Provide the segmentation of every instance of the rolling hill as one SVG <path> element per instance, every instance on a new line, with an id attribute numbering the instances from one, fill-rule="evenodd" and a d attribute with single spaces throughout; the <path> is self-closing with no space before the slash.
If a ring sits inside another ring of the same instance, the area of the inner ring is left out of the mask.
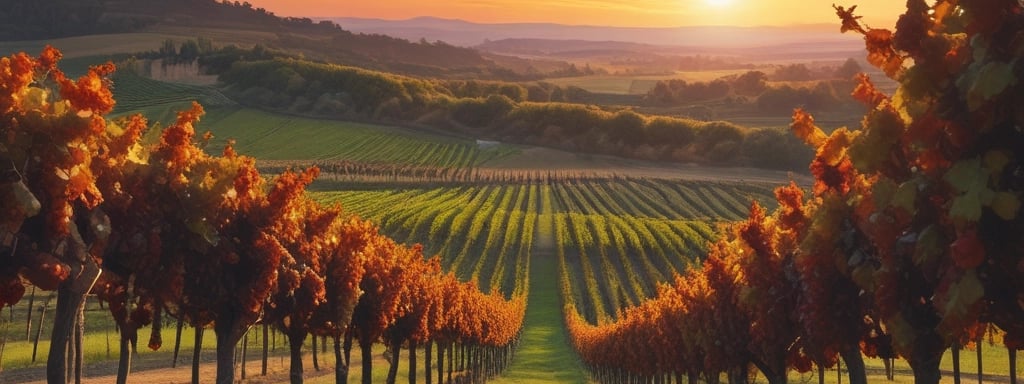
<path id="1" fill-rule="evenodd" d="M 798 60 L 819 58 L 825 53 L 844 58 L 863 49 L 863 41 L 855 36 L 837 33 L 839 24 L 819 24 L 776 27 L 693 26 L 669 28 L 638 28 L 529 23 L 485 24 L 457 20 L 423 17 L 405 20 L 388 20 L 337 17 L 316 19 L 332 21 L 353 32 L 388 35 L 413 40 L 443 41 L 453 45 L 477 47 L 490 52 L 489 43 L 505 39 L 532 40 L 541 47 L 556 44 L 563 47 L 571 45 L 579 46 L 583 41 L 591 49 L 627 50 L 633 52 L 685 55 L 701 54 L 738 56 L 750 59 L 767 56 Z"/>
<path id="2" fill-rule="evenodd" d="M 85 35 L 141 33 L 171 39 L 205 37 L 220 45 L 231 44 L 246 46 L 261 44 L 269 48 L 300 54 L 309 59 L 419 76 L 519 80 L 536 77 L 543 72 L 568 68 L 569 64 L 546 61 L 534 63 L 527 60 L 484 54 L 475 49 L 442 43 L 415 42 L 378 34 L 367 34 L 348 31 L 329 21 L 315 21 L 308 18 L 280 17 L 262 8 L 255 8 L 249 3 L 233 3 L 210 0 L 190 0 L 172 1 L 148 0 L 126 1 L 122 0 L 46 1 L 0 0 L 0 38 L 0 42 L 66 38 Z M 155 50 L 160 46 L 155 44 L 149 50 Z"/>

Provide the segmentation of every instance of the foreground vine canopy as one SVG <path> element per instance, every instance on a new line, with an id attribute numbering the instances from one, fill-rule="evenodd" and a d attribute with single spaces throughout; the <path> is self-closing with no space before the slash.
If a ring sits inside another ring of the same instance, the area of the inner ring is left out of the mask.
<path id="1" fill-rule="evenodd" d="M 89 68 L 87 74 L 76 80 L 69 79 L 57 66 L 62 54 L 48 45 L 36 59 L 23 53 L 0 59 L 0 171 L 3 175 L 0 185 L 2 224 L 0 253 L 0 305 L 14 305 L 24 293 L 22 278 L 41 289 L 57 291 L 57 305 L 47 364 L 47 379 L 51 382 L 64 382 L 69 371 L 80 372 L 81 360 L 75 361 L 71 371 L 66 356 L 80 350 L 80 343 L 72 334 L 75 325 L 82 321 L 79 316 L 85 297 L 101 272 L 102 250 L 112 232 L 108 217 L 98 208 L 104 200 L 98 181 L 126 161 L 144 126 L 137 121 L 110 122 L 104 116 L 115 106 L 107 77 L 115 68 L 109 63 Z"/>
<path id="2" fill-rule="evenodd" d="M 213 328 L 217 337 L 217 383 L 233 383 L 235 346 L 255 323 L 283 329 L 292 347 L 291 381 L 302 383 L 301 342 L 310 334 L 334 338 L 338 382 L 346 382 L 349 349 L 355 337 L 364 351 L 364 382 L 371 380 L 370 346 L 384 341 L 395 347 L 389 382 L 394 382 L 398 352 L 407 341 L 413 358 L 417 343 L 462 349 L 478 379 L 495 374 L 507 365 L 523 322 L 526 298 L 484 294 L 472 283 L 460 283 L 452 274 L 442 275 L 438 259 L 425 259 L 421 246 L 404 246 L 378 233 L 376 226 L 336 207 L 324 207 L 305 196 L 306 187 L 320 174 L 316 167 L 299 172 L 287 169 L 268 183 L 259 173 L 254 158 L 238 155 L 230 142 L 220 155 L 210 155 L 203 148 L 213 135 L 197 135 L 196 126 L 205 110 L 197 103 L 178 113 L 177 121 L 161 131 L 159 142 L 147 146 L 140 140 L 149 123 L 141 114 L 108 121 L 104 116 L 115 106 L 108 77 L 115 69 L 110 63 L 92 68 L 77 82 L 67 78 L 57 67 L 61 52 L 48 46 L 37 59 L 21 53 L 0 60 L 0 308 L 16 304 L 23 296 L 26 284 L 59 292 L 47 369 L 47 382 L 64 384 L 72 371 L 79 379 L 82 371 L 81 312 L 88 292 L 107 302 L 121 336 L 121 360 L 116 381 L 126 383 L 140 327 L 152 326 L 149 348 L 162 348 L 161 322 L 165 315 L 194 326 L 200 343 L 204 328 Z M 344 361 L 339 349 L 344 336 L 346 348 Z"/>
<path id="3" fill-rule="evenodd" d="M 786 381 L 786 370 L 810 371 L 812 364 L 831 367 L 839 357 L 846 361 L 852 383 L 866 383 L 862 354 L 883 358 L 902 357 L 910 362 L 917 383 L 938 383 L 941 354 L 977 339 L 990 323 L 1005 332 L 1004 343 L 1011 352 L 1024 348 L 1024 224 L 1020 216 L 1024 176 L 1024 89 L 1024 10 L 1017 0 L 937 1 L 910 0 L 894 30 L 870 28 L 855 13 L 856 7 L 835 6 L 843 31 L 864 35 L 868 61 L 900 85 L 892 96 L 879 92 L 865 74 L 858 75 L 853 96 L 869 108 L 859 129 L 839 128 L 826 133 L 804 110 L 794 111 L 792 131 L 818 152 L 809 167 L 815 180 L 809 199 L 795 186 L 778 189 L 779 209 L 770 215 L 754 204 L 748 221 L 734 225 L 712 248 L 703 268 L 693 270 L 660 290 L 657 298 L 623 314 L 617 322 L 598 326 L 586 324 L 571 307 L 566 309 L 570 332 L 581 355 L 601 381 L 617 382 L 639 377 L 703 375 L 714 381 L 722 371 L 745 381 L 747 365 L 754 365 L 773 383 Z"/>

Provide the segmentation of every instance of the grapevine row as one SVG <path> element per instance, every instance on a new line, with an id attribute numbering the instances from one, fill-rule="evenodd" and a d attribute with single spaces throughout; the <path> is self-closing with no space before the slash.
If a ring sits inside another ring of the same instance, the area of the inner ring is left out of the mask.
<path id="1" fill-rule="evenodd" d="M 292 383 L 302 383 L 301 347 L 306 336 L 330 337 L 347 357 L 354 338 L 363 354 L 363 381 L 372 377 L 371 346 L 382 341 L 393 347 L 389 382 L 394 382 L 401 350 L 406 347 L 415 358 L 418 343 L 461 349 L 462 368 L 475 383 L 488 379 L 508 365 L 523 323 L 525 296 L 509 298 L 497 293 L 485 294 L 473 282 L 463 283 L 452 273 L 442 273 L 439 259 L 424 257 L 421 246 L 406 246 L 380 234 L 372 223 L 344 214 L 338 205 L 326 207 L 305 196 L 306 187 L 320 174 L 316 167 L 301 171 L 285 170 L 271 180 L 263 179 L 252 158 L 238 155 L 230 142 L 217 157 L 202 150 L 212 137 L 196 135 L 195 127 L 205 110 L 197 103 L 179 113 L 175 122 L 162 130 L 158 144 L 146 145 L 140 140 L 149 123 L 141 114 L 107 121 L 115 102 L 108 84 L 113 64 L 93 67 L 78 81 L 67 78 L 57 67 L 62 54 L 48 46 L 37 59 L 21 53 L 0 60 L 0 135 L 8 139 L 0 150 L 5 165 L 0 190 L 0 269 L 0 308 L 20 302 L 27 285 L 58 293 L 47 365 L 47 382 L 80 381 L 83 368 L 82 316 L 86 295 L 92 293 L 105 302 L 120 334 L 120 361 L 117 382 L 126 382 L 139 329 L 151 327 L 149 348 L 161 348 L 161 320 L 168 315 L 195 328 L 200 346 L 203 329 L 212 328 L 217 338 L 217 383 L 234 382 L 235 348 L 249 328 L 259 323 L 280 329 L 290 340 Z M 338 352 L 335 363 L 339 382 L 347 379 L 346 359 Z"/>
<path id="2" fill-rule="evenodd" d="M 1020 298 L 1024 296 L 1024 206 L 1023 117 L 1018 108 L 1024 100 L 1024 44 L 1024 5 L 1017 1 L 912 1 L 908 1 L 894 31 L 864 26 L 852 7 L 833 6 L 842 21 L 841 31 L 863 34 L 868 61 L 900 85 L 892 97 L 877 90 L 866 74 L 858 74 L 852 96 L 867 107 L 860 129 L 839 128 L 826 133 L 805 110 L 795 109 L 791 128 L 796 136 L 817 151 L 809 167 L 815 181 L 810 193 L 794 184 L 775 189 L 777 208 L 764 208 L 757 202 L 750 204 L 743 220 L 729 225 L 709 246 L 704 262 L 659 287 L 657 296 L 625 311 L 615 322 L 593 321 L 581 305 L 567 304 L 565 319 L 576 348 L 598 382 L 609 383 L 718 381 L 723 373 L 732 382 L 748 382 L 754 368 L 770 383 L 787 383 L 789 371 L 806 372 L 843 363 L 852 384 L 868 383 L 864 357 L 907 360 L 915 383 L 937 384 L 944 376 L 939 364 L 947 350 L 952 354 L 953 382 L 960 382 L 959 352 L 965 346 L 978 343 L 993 325 L 1003 333 L 1002 342 L 1008 352 L 1008 382 L 1017 383 L 1017 353 L 1024 348 L 1024 318 Z M 746 203 L 733 197 L 738 192 L 716 184 L 691 190 L 676 188 L 688 203 L 705 202 L 713 213 L 726 217 L 736 216 Z M 741 193 L 761 193 L 755 188 L 745 188 Z"/>

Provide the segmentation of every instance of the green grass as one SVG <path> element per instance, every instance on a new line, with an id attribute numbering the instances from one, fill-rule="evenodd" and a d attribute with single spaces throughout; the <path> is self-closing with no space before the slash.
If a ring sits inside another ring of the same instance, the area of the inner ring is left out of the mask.
<path id="1" fill-rule="evenodd" d="M 210 109 L 219 107 L 236 105 L 212 86 L 205 86 L 163 82 L 136 75 L 129 72 L 118 72 L 112 77 L 114 97 L 117 102 L 113 113 L 116 115 L 134 113 L 142 113 L 153 122 L 158 121 L 164 125 L 173 122 L 173 114 L 169 115 L 163 111 L 171 109 L 176 110 L 188 108 L 193 101 L 198 101 L 206 108 Z"/>
<path id="2" fill-rule="evenodd" d="M 537 215 L 534 249 L 528 263 L 529 275 L 528 303 L 521 343 L 512 364 L 495 382 L 500 384 L 523 383 L 587 383 L 585 373 L 572 348 L 563 321 L 562 305 L 564 301 L 559 286 L 559 259 L 556 251 L 558 241 L 555 237 L 554 224 L 554 208 L 550 196 L 550 188 L 546 186 L 538 186 L 539 200 L 534 206 Z"/>
<path id="3" fill-rule="evenodd" d="M 37 55 L 45 45 L 50 44 L 63 52 L 65 59 L 102 55 L 128 54 L 147 51 L 153 51 L 159 48 L 162 42 L 169 38 L 175 38 L 182 42 L 186 38 L 181 35 L 154 33 L 122 33 L 120 34 L 92 35 L 45 40 L 0 42 L 0 53 L 7 55 L 11 53 L 23 51 L 31 55 Z"/>
<path id="4" fill-rule="evenodd" d="M 365 164 L 384 164 L 402 167 L 409 166 L 464 168 L 474 167 L 518 152 L 518 147 L 503 145 L 487 148 L 480 148 L 474 140 L 389 126 L 287 115 L 240 107 L 221 93 L 216 87 L 162 82 L 123 72 L 113 76 L 114 94 L 117 102 L 113 115 L 117 117 L 141 112 L 152 123 L 164 126 L 174 123 L 178 111 L 189 108 L 193 101 L 198 101 L 207 110 L 197 127 L 197 132 L 210 131 L 215 136 L 207 148 L 212 152 L 219 152 L 228 140 L 236 140 L 236 149 L 239 153 L 263 160 L 278 160 L 327 163 L 344 161 Z"/>
<path id="5" fill-rule="evenodd" d="M 44 367 L 47 359 L 56 299 L 50 301 L 45 313 L 35 361 L 32 361 L 33 340 L 40 326 L 39 319 L 40 311 L 50 293 L 37 292 L 33 308 L 31 333 L 27 339 L 25 333 L 29 299 L 27 296 L 15 306 L 4 311 L 0 321 L 0 339 L 7 340 L 3 352 L 3 369 L 8 370 Z M 88 362 L 118 360 L 120 335 L 108 310 L 100 307 L 95 298 L 89 298 L 85 312 L 84 359 Z M 147 347 L 150 336 L 150 327 L 144 327 L 138 331 L 139 338 L 138 353 L 141 358 L 164 357 L 170 365 L 174 343 L 176 322 L 165 323 L 161 333 L 163 342 L 161 349 L 154 351 Z M 179 365 L 191 360 L 192 347 L 194 343 L 194 329 L 186 326 L 183 330 L 179 360 Z M 215 338 L 211 330 L 204 335 L 203 346 L 204 354 L 214 352 L 216 348 Z M 283 350 L 287 344 L 283 335 L 277 335 L 277 350 Z M 256 338 L 250 338 L 251 342 L 255 343 Z"/>
<path id="6" fill-rule="evenodd" d="M 985 376 L 982 383 L 1008 382 L 1009 367 L 1008 360 L 1008 354 L 1005 348 L 991 345 L 985 342 L 982 347 L 982 360 Z M 910 384 L 914 383 L 912 370 L 906 360 L 895 360 L 894 365 L 894 381 L 887 381 L 884 372 L 884 364 L 881 359 L 865 358 L 868 383 L 880 382 L 902 384 Z M 961 350 L 961 382 L 967 384 L 979 383 L 977 376 L 977 360 L 975 350 Z M 954 382 L 952 374 L 953 369 L 951 352 L 947 350 L 943 357 L 940 367 L 942 378 L 940 382 L 945 384 Z M 790 372 L 789 379 L 791 383 L 817 383 L 818 378 L 817 371 L 805 373 Z M 826 369 L 825 379 L 827 383 L 840 383 L 836 368 Z M 845 383 L 849 382 L 847 370 L 843 366 L 841 382 Z M 1017 377 L 1024 377 L 1024 366 L 1018 363 L 1017 372 Z M 758 382 L 765 382 L 764 376 L 758 376 Z M 1018 352 L 1018 362 L 1021 356 Z"/>
<path id="7" fill-rule="evenodd" d="M 521 344 L 510 367 L 501 377 L 493 382 L 501 384 L 522 383 L 587 383 L 586 376 L 569 342 L 567 333 L 562 321 L 562 311 L 558 283 L 557 260 L 555 254 L 549 251 L 536 252 L 531 260 L 528 304 Z"/>
<path id="8" fill-rule="evenodd" d="M 714 70 L 712 71 L 679 71 L 671 74 L 657 75 L 598 75 L 563 78 L 548 79 L 544 81 L 561 86 L 576 86 L 591 92 L 623 95 L 625 94 L 642 95 L 653 89 L 656 83 L 661 80 L 679 79 L 691 82 L 706 82 L 730 75 L 743 73 L 748 70 Z"/>
<path id="9" fill-rule="evenodd" d="M 220 148 L 227 139 L 236 139 L 236 149 L 239 153 L 255 157 L 262 160 L 292 160 L 347 161 L 362 163 L 456 167 L 470 167 L 511 153 L 511 147 L 504 146 L 488 149 L 481 149 L 471 140 L 425 133 L 396 127 L 285 115 L 244 108 L 229 108 L 222 110 L 212 111 L 206 121 L 200 123 L 199 130 L 210 130 L 216 137 L 210 144 L 212 148 Z M 444 151 L 462 154 L 455 158 L 442 158 L 430 155 Z"/>

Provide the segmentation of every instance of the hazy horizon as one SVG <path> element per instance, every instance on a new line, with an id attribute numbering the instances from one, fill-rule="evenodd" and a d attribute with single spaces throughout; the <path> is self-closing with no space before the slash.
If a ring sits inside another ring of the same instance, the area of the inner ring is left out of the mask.
<path id="1" fill-rule="evenodd" d="M 772 2 L 761 2 L 745 0 L 699 0 L 687 1 L 665 0 L 641 0 L 624 4 L 609 0 L 439 0 L 424 3 L 414 0 L 384 0 L 343 4 L 330 0 L 252 0 L 253 6 L 264 8 L 280 16 L 320 18 L 360 18 L 399 21 L 425 17 L 464 21 L 480 24 L 556 24 L 574 26 L 626 27 L 635 28 L 667 28 L 701 26 L 780 27 L 839 23 L 831 2 L 816 2 L 810 5 L 801 0 L 780 0 Z M 902 10 L 902 3 L 885 0 L 858 0 L 857 14 L 862 16 L 865 23 L 884 27 L 893 25 Z M 838 2 L 837 5 L 850 6 L 855 4 Z"/>
<path id="2" fill-rule="evenodd" d="M 453 22 L 459 22 L 487 26 L 526 25 L 553 25 L 571 27 L 587 27 L 633 29 L 670 29 L 693 28 L 712 28 L 716 27 L 731 28 L 754 29 L 764 28 L 769 29 L 805 28 L 828 28 L 835 27 L 837 31 L 841 23 L 837 18 L 835 22 L 822 22 L 779 25 L 741 25 L 719 24 L 700 24 L 665 26 L 632 26 L 585 24 L 577 24 L 539 21 L 501 22 L 482 22 L 453 17 L 448 17 L 432 15 L 423 15 L 400 18 L 374 17 L 364 17 L 344 15 L 336 15 L 314 16 L 307 15 L 295 17 L 307 17 L 317 20 L 356 19 L 389 22 L 405 22 L 423 20 L 437 20 Z"/>
<path id="3" fill-rule="evenodd" d="M 601 42 L 623 42 L 666 47 L 687 47 L 691 50 L 698 47 L 706 48 L 702 53 L 736 54 L 736 49 L 761 49 L 772 46 L 813 43 L 829 49 L 855 50 L 864 48 L 862 40 L 858 35 L 840 33 L 840 23 L 830 24 L 823 23 L 794 26 L 764 26 L 760 27 L 728 26 L 638 27 L 625 27 L 559 24 L 555 23 L 479 23 L 458 19 L 427 17 L 396 20 L 373 18 L 337 17 L 319 17 L 314 20 L 329 20 L 352 32 L 387 35 L 414 41 L 424 39 L 428 41 L 440 41 L 459 46 L 477 46 L 486 42 L 510 39 L 528 39 Z"/>

